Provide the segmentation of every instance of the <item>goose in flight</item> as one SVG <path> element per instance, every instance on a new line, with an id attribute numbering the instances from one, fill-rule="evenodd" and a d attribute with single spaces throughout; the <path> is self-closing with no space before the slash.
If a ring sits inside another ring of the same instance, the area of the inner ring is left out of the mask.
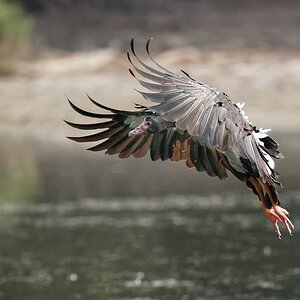
<path id="1" fill-rule="evenodd" d="M 67 137 L 75 142 L 97 142 L 87 150 L 100 151 L 105 150 L 108 155 L 118 154 L 119 158 L 127 158 L 131 156 L 138 158 L 142 157 L 149 151 L 152 160 L 166 160 L 177 161 L 184 160 L 188 168 L 195 168 L 198 172 L 206 171 L 209 176 L 225 179 L 228 175 L 228 171 L 242 181 L 258 196 L 265 214 L 272 223 L 279 238 L 281 238 L 279 223 L 283 225 L 291 235 L 294 227 L 289 218 L 289 213 L 281 206 L 277 195 L 276 186 L 282 186 L 278 180 L 278 174 L 275 170 L 274 159 L 282 158 L 277 142 L 267 135 L 267 130 L 258 129 L 249 122 L 242 109 L 242 104 L 233 102 L 229 96 L 215 88 L 194 79 L 183 71 L 181 75 L 176 74 L 163 67 L 154 60 L 150 54 L 149 49 L 150 39 L 146 45 L 146 50 L 152 65 L 145 64 L 135 53 L 133 38 L 127 56 L 132 67 L 129 71 L 135 77 L 142 87 L 150 91 L 138 91 L 144 98 L 153 103 L 148 106 L 136 105 L 136 110 L 132 111 L 119 110 L 105 106 L 88 97 L 93 104 L 106 112 L 102 113 L 89 112 L 78 107 L 69 100 L 71 107 L 79 114 L 99 121 L 87 124 L 79 124 L 66 121 L 70 126 L 82 130 L 97 130 L 96 133 L 78 137 Z"/>

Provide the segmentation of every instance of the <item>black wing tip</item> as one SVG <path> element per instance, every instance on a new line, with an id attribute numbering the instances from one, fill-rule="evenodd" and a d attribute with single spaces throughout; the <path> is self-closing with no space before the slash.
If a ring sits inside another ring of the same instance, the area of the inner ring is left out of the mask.
<path id="1" fill-rule="evenodd" d="M 82 130 L 91 130 L 98 129 L 98 126 L 95 127 L 94 125 L 98 125 L 102 123 L 92 124 L 81 124 L 70 122 L 66 120 L 63 120 L 66 124 L 74 128 Z"/>
<path id="2" fill-rule="evenodd" d="M 74 110 L 79 109 L 79 107 L 75 105 L 67 95 L 66 93 L 65 96 L 69 104 Z"/>
<path id="3" fill-rule="evenodd" d="M 136 56 L 135 50 L 134 47 L 134 38 L 132 38 L 130 42 L 130 48 L 134 56 Z"/>
<path id="4" fill-rule="evenodd" d="M 189 78 L 194 81 L 196 80 L 194 79 L 185 71 L 181 69 L 181 72 Z"/>
<path id="5" fill-rule="evenodd" d="M 135 79 L 136 77 L 133 71 L 131 70 L 133 69 L 128 69 L 129 72 Z"/>
<path id="6" fill-rule="evenodd" d="M 92 103 L 98 107 L 99 107 L 107 111 L 109 111 L 115 114 L 116 113 L 120 113 L 120 111 L 104 105 L 98 102 L 92 98 L 86 93 L 86 94 L 88 98 Z"/>
<path id="7" fill-rule="evenodd" d="M 94 148 L 96 147 L 93 147 L 85 149 L 92 152 L 94 152 L 98 151 Z"/>
<path id="8" fill-rule="evenodd" d="M 66 136 L 66 138 L 72 141 L 74 141 L 80 143 L 85 142 L 81 140 L 83 139 L 81 138 L 85 138 L 83 137 L 77 137 L 79 136 L 75 137 Z"/>
<path id="9" fill-rule="evenodd" d="M 98 150 L 95 148 L 96 149 L 92 148 L 89 148 L 85 149 L 91 152 L 95 152 L 104 151 L 102 150 Z M 106 154 L 106 153 L 105 152 L 105 154 Z"/>
<path id="10" fill-rule="evenodd" d="M 80 114 L 84 116 L 87 116 L 93 118 L 111 118 L 111 119 L 115 118 L 116 114 L 100 114 L 94 113 L 84 110 L 80 108 L 74 104 L 68 99 L 70 105 L 74 110 L 75 111 Z M 98 104 L 96 101 L 92 100 L 94 101 L 96 105 L 101 107 L 101 104 Z M 108 107 L 107 109 L 105 106 L 103 108 L 111 111 Z"/>
<path id="11" fill-rule="evenodd" d="M 98 106 L 103 109 L 107 110 L 111 110 L 109 108 L 103 105 L 96 101 L 92 98 L 86 93 L 86 95 L 91 102 L 97 106 Z"/>
<path id="12" fill-rule="evenodd" d="M 73 126 L 78 125 L 76 124 L 66 120 L 63 120 L 63 122 L 64 122 L 68 125 L 72 127 L 75 127 Z"/>
<path id="13" fill-rule="evenodd" d="M 88 96 L 90 95 L 86 93 L 86 95 L 91 102 L 95 105 L 105 110 L 112 111 L 112 109 L 103 105 L 104 104 L 101 104 L 95 100 L 90 96 Z"/>
<path id="14" fill-rule="evenodd" d="M 133 54 L 136 56 L 135 49 L 134 50 L 135 46 L 135 42 L 134 38 L 131 38 L 130 44 L 130 48 Z M 149 47 L 151 42 L 154 38 L 152 37 L 148 39 L 146 43 L 146 50 L 149 55 Z"/>
<path id="15" fill-rule="evenodd" d="M 77 106 L 68 98 L 67 99 L 68 101 L 70 106 L 71 106 L 75 111 L 82 110 Z"/>
<path id="16" fill-rule="evenodd" d="M 149 49 L 151 41 L 155 38 L 151 37 L 151 39 L 150 37 L 146 43 L 146 50 L 149 56 L 150 56 L 150 50 Z"/>
<path id="17" fill-rule="evenodd" d="M 73 103 L 70 99 L 70 98 L 67 97 L 67 94 L 66 97 L 71 107 L 76 111 L 77 111 L 77 112 L 82 110 L 82 109 Z"/>
<path id="18" fill-rule="evenodd" d="M 134 38 L 131 38 L 130 45 L 130 49 L 132 53 L 135 57 L 137 56 L 135 50 L 135 43 Z M 155 38 L 152 37 L 148 39 L 146 43 L 146 51 L 149 56 L 150 56 L 150 52 L 149 49 L 151 41 Z M 130 62 L 131 64 L 132 62 L 130 56 L 130 54 L 128 50 L 127 52 L 127 57 Z"/>
<path id="19" fill-rule="evenodd" d="M 66 138 L 72 141 L 78 142 L 75 140 L 79 137 L 76 137 L 66 136 Z"/>
<path id="20" fill-rule="evenodd" d="M 130 56 L 130 53 L 131 52 L 127 51 L 127 58 L 130 64 L 133 65 L 133 64 L 132 60 Z"/>
<path id="21" fill-rule="evenodd" d="M 85 150 L 87 150 L 93 152 L 103 151 L 104 149 L 99 150 L 98 147 L 100 145 L 97 145 L 90 147 Z"/>

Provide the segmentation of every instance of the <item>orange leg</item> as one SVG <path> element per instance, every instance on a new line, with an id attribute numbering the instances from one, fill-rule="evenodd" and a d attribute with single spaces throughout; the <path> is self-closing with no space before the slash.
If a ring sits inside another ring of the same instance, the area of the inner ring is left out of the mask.
<path id="1" fill-rule="evenodd" d="M 269 198 L 271 199 L 272 205 L 271 211 L 272 209 L 274 210 L 270 213 L 272 214 L 272 218 L 275 218 L 281 222 L 283 226 L 287 229 L 290 235 L 292 235 L 292 228 L 294 231 L 294 226 L 293 224 L 288 217 L 290 213 L 275 202 L 272 193 L 268 184 L 265 184 L 260 181 L 264 192 L 264 194 L 268 194 Z"/>
<path id="2" fill-rule="evenodd" d="M 257 180 L 253 178 L 249 178 L 250 181 L 255 188 L 257 192 L 262 203 L 263 210 L 268 219 L 270 220 L 274 227 L 275 231 L 280 239 L 281 239 L 281 233 L 278 225 L 278 221 L 287 229 L 290 235 L 292 235 L 292 229 L 294 229 L 294 226 L 287 216 L 289 215 L 288 211 L 283 208 L 275 201 L 269 186 L 261 181 L 257 181 Z M 272 203 L 272 207 L 268 209 L 265 200 L 265 195 L 268 194 L 269 198 L 270 199 Z"/>

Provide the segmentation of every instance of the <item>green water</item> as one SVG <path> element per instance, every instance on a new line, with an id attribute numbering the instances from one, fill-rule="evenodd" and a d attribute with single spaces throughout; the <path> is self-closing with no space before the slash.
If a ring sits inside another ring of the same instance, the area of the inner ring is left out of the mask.
<path id="1" fill-rule="evenodd" d="M 292 238 L 283 231 L 283 240 L 278 240 L 273 232 L 272 227 L 263 215 L 257 198 L 239 182 L 233 179 L 224 183 L 184 168 L 184 164 L 180 165 L 152 163 L 148 160 L 130 160 L 124 161 L 100 155 L 94 155 L 75 147 L 61 144 L 45 144 L 38 141 L 18 139 L 2 140 L 0 164 L 0 299 L 27 300 L 72 299 L 130 299 L 134 300 L 169 299 L 300 299 L 300 237 L 297 230 Z M 298 184 L 293 172 L 287 159 L 284 180 L 289 187 L 279 193 L 286 207 L 291 211 L 296 230 L 300 227 L 300 192 L 292 187 Z"/>

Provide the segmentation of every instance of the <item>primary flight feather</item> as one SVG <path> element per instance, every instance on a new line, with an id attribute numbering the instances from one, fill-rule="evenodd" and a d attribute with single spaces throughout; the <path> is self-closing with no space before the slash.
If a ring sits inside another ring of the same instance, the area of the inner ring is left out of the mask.
<path id="1" fill-rule="evenodd" d="M 87 150 L 98 151 L 106 150 L 106 154 L 112 155 L 117 154 L 121 158 L 132 156 L 137 158 L 142 157 L 150 150 L 150 156 L 153 161 L 158 159 L 175 161 L 184 160 L 189 168 L 194 168 L 198 171 L 206 171 L 209 176 L 216 176 L 223 180 L 228 176 L 227 171 L 229 171 L 246 184 L 258 197 L 262 204 L 264 213 L 272 223 L 279 238 L 281 237 L 278 221 L 291 233 L 294 227 L 288 216 L 288 212 L 281 206 L 277 196 L 276 185 L 280 185 L 275 167 L 274 160 L 282 158 L 277 142 L 267 135 L 267 130 L 258 129 L 250 123 L 242 110 L 243 104 L 235 103 L 224 93 L 213 87 L 195 80 L 182 70 L 182 75 L 176 74 L 164 68 L 155 61 L 150 54 L 149 49 L 150 39 L 146 45 L 146 50 L 152 62 L 154 67 L 144 63 L 135 53 L 133 38 L 130 45 L 131 51 L 127 53 L 128 59 L 132 67 L 129 71 L 148 92 L 138 91 L 147 101 L 154 102 L 151 106 L 136 105 L 136 111 L 127 111 L 114 109 L 103 105 L 88 97 L 94 104 L 108 113 L 94 113 L 86 111 L 78 107 L 69 100 L 71 107 L 81 115 L 100 120 L 100 122 L 89 124 L 77 124 L 66 121 L 72 127 L 83 130 L 100 130 L 96 133 L 84 136 L 68 138 L 77 142 L 100 142 Z"/>

